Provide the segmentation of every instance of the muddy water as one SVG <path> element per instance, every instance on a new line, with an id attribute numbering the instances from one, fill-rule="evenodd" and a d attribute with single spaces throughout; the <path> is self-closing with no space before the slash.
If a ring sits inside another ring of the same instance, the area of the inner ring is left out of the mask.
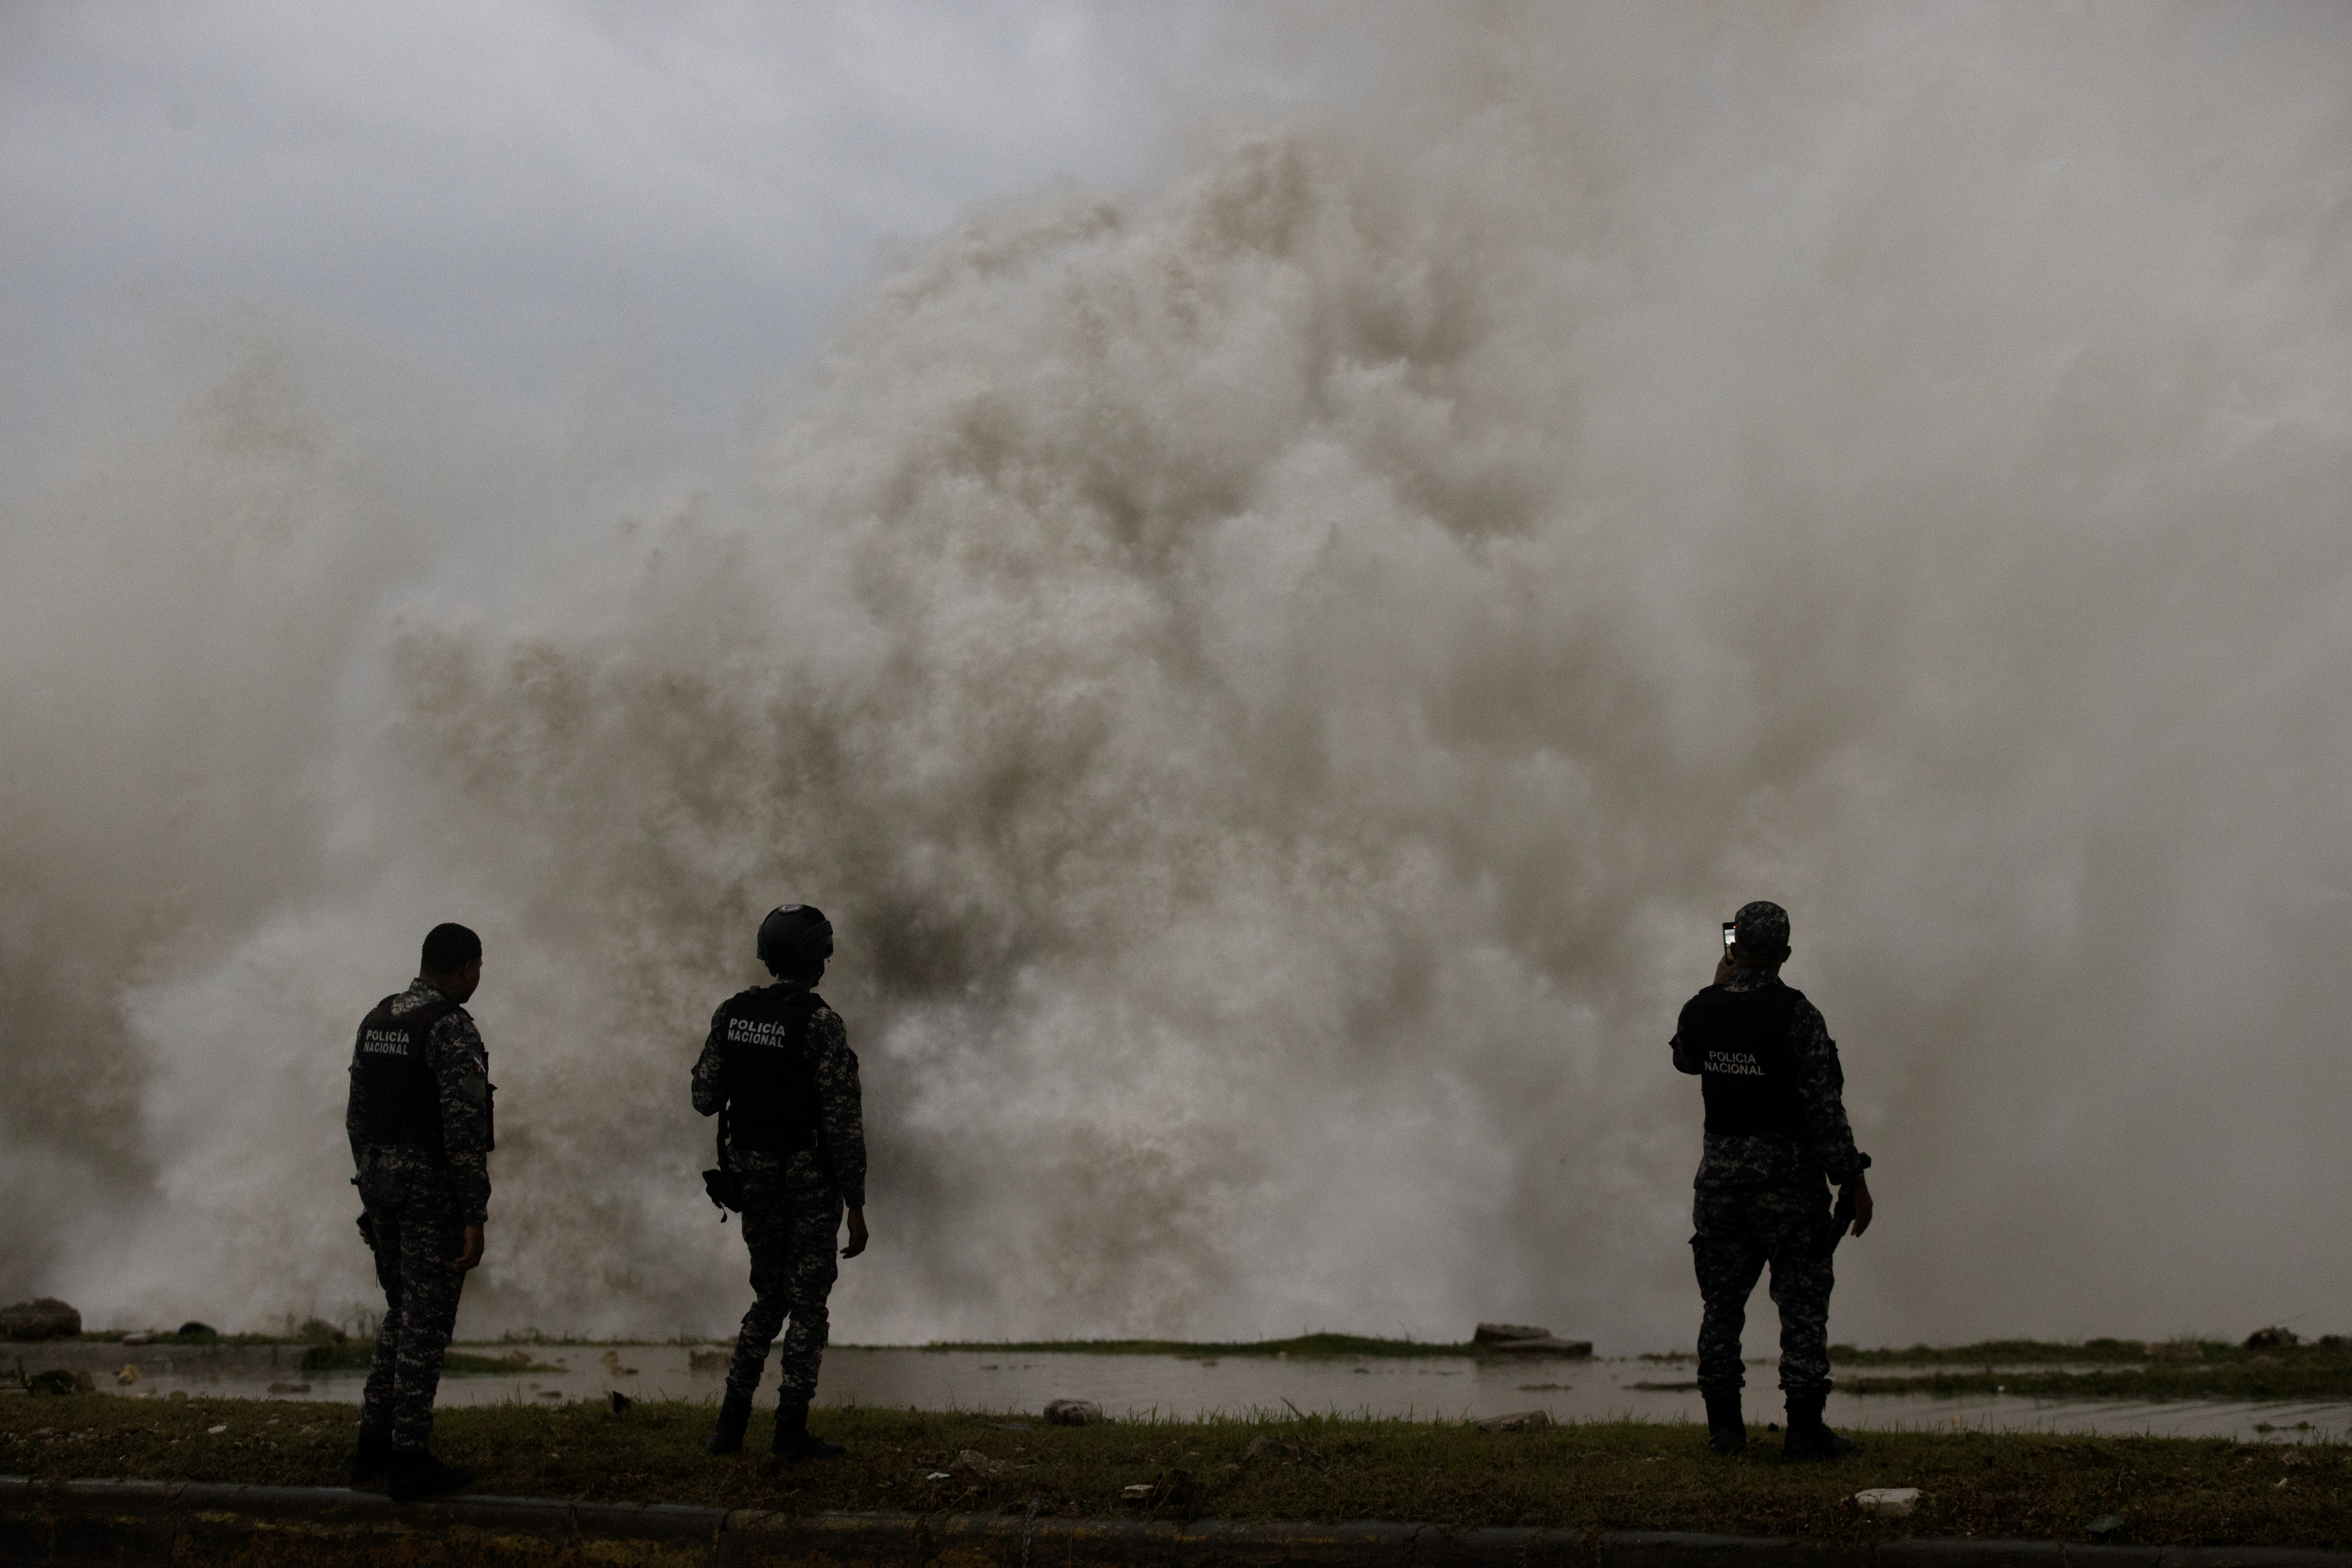
<path id="1" fill-rule="evenodd" d="M 1700 1420 L 1703 1408 L 1685 1366 L 1622 1359 L 1506 1363 L 1451 1358 L 1404 1361 L 1029 1354 L 840 1346 L 827 1352 L 819 1402 L 1032 1413 L 1055 1397 L 1090 1398 L 1114 1416 L 1329 1413 L 1425 1418 L 1481 1417 L 1540 1407 L 1559 1420 Z M 2005 1395 L 1958 1398 L 1832 1395 L 1832 1424 L 1859 1428 L 1933 1428 L 2232 1436 L 2243 1440 L 2328 1440 L 2352 1433 L 2352 1402 L 2279 1404 L 2210 1401 L 2159 1404 L 2049 1402 Z M 134 1398 L 188 1394 L 358 1400 L 363 1374 L 300 1373 L 301 1346 L 163 1348 L 82 1343 L 24 1349 L 28 1371 L 58 1366 L 90 1373 L 97 1387 Z M 551 1371 L 444 1378 L 441 1405 L 602 1400 L 615 1390 L 634 1398 L 716 1400 L 725 1370 L 721 1347 L 567 1344 L 530 1349 Z M 1753 1364 L 1748 1414 L 1771 1419 L 1780 1414 L 1769 1363 Z M 473 1353 L 506 1354 L 510 1346 L 474 1347 Z M 125 1365 L 139 1369 L 135 1383 L 118 1382 Z"/>

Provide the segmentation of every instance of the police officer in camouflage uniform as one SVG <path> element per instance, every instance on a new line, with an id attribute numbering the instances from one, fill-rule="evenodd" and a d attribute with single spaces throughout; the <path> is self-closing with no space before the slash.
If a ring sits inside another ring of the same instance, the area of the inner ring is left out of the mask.
<path id="1" fill-rule="evenodd" d="M 428 1451 L 438 1379 L 466 1274 L 482 1259 L 489 1184 L 485 1160 L 494 1142 L 486 1047 L 464 1005 L 481 980 L 482 949 L 478 935 L 464 926 L 446 923 L 433 928 L 423 946 L 420 975 L 407 989 L 379 1003 L 360 1026 L 351 1066 L 347 1126 L 365 1213 L 361 1222 L 387 1300 L 363 1396 L 353 1484 L 388 1474 L 390 1495 L 398 1500 L 463 1488 L 472 1473 L 439 1463 Z"/>
<path id="2" fill-rule="evenodd" d="M 787 905 L 770 912 L 760 928 L 756 952 L 778 983 L 741 993 L 719 1006 L 692 1076 L 691 1100 L 700 1115 L 720 1114 L 720 1167 L 740 1176 L 742 1233 L 748 1246 L 755 1301 L 742 1319 L 716 1429 L 705 1447 L 715 1455 L 740 1451 L 768 1351 L 785 1322 L 773 1453 L 785 1457 L 832 1457 L 845 1450 L 809 1433 L 806 1424 L 828 1332 L 827 1297 L 839 1271 L 834 1250 L 845 1206 L 849 1235 L 840 1257 L 856 1258 L 868 1243 L 864 1214 L 866 1163 L 857 1058 L 848 1046 L 843 1022 L 813 990 L 834 950 L 830 922 L 813 906 Z"/>
<path id="3" fill-rule="evenodd" d="M 1854 1446 L 1825 1426 L 1822 1415 L 1830 1388 L 1827 1320 L 1834 1247 L 1848 1227 L 1858 1237 L 1869 1225 L 1874 1206 L 1864 1173 L 1872 1160 L 1856 1150 L 1842 1100 L 1843 1079 L 1837 1052 L 1819 1009 L 1778 976 L 1790 951 L 1789 916 L 1779 905 L 1760 900 L 1742 907 L 1734 920 L 1734 942 L 1718 964 L 1715 983 L 1685 1005 L 1672 1045 L 1676 1068 L 1701 1077 L 1706 1110 L 1704 1156 L 1696 1178 L 1694 1260 L 1705 1306 L 1698 1344 L 1698 1378 L 1716 1453 L 1743 1449 L 1741 1333 L 1748 1299 L 1766 1266 L 1782 1325 L 1780 1382 L 1787 1401 L 1786 1456 L 1794 1458 L 1833 1458 Z M 1842 1189 L 1834 1211 L 1828 1197 L 1828 1182 Z"/>

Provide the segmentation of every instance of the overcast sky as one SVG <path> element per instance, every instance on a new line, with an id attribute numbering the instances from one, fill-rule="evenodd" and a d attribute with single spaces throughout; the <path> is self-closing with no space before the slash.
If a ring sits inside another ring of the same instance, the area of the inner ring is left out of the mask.
<path id="1" fill-rule="evenodd" d="M 0 412 L 17 442 L 38 438 L 99 367 L 229 310 L 331 325 L 489 387 L 541 396 L 584 363 L 614 357 L 663 377 L 663 395 L 700 416 L 722 416 L 805 354 L 831 310 L 871 268 L 877 242 L 936 232 L 969 204 L 1066 178 L 1116 186 L 1149 176 L 1189 110 L 1296 97 L 1302 79 L 1236 40 L 1234 19 L 1212 7 L 1104 7 L 1063 0 L 637 5 L 541 0 L 338 6 L 262 0 L 166 5 L 19 3 L 0 11 L 0 353 L 9 364 Z"/>

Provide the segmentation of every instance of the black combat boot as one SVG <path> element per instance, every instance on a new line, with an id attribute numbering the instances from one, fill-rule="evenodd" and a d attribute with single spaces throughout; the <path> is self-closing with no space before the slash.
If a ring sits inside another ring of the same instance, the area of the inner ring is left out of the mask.
<path id="1" fill-rule="evenodd" d="M 831 1458 L 845 1454 L 845 1448 L 808 1433 L 806 1426 L 808 1403 L 786 1392 L 780 1398 L 772 1451 L 779 1458 Z"/>
<path id="2" fill-rule="evenodd" d="M 1710 1449 L 1717 1455 L 1727 1456 L 1741 1452 L 1747 1445 L 1747 1435 L 1742 1413 L 1740 1394 L 1736 1390 L 1727 1394 L 1711 1394 L 1705 1395 Z"/>
<path id="3" fill-rule="evenodd" d="M 394 1501 L 404 1501 L 438 1493 L 461 1489 L 470 1485 L 474 1478 L 470 1469 L 445 1465 L 423 1449 L 393 1449 L 390 1458 L 389 1495 Z"/>
<path id="4" fill-rule="evenodd" d="M 1855 1443 L 1828 1428 L 1822 1418 L 1827 1394 L 1816 1393 L 1806 1394 L 1789 1394 L 1787 1405 L 1787 1430 L 1784 1436 L 1783 1457 L 1789 1460 L 1833 1459 L 1853 1451 Z"/>
<path id="5" fill-rule="evenodd" d="M 752 1407 L 753 1396 L 751 1393 L 739 1393 L 730 1387 L 725 1393 L 715 1429 L 706 1442 L 706 1452 L 714 1455 L 734 1454 L 740 1450 Z"/>
<path id="6" fill-rule="evenodd" d="M 389 1467 L 392 1452 L 388 1431 L 371 1428 L 363 1422 L 361 1426 L 351 1471 L 350 1484 L 355 1487 L 383 1477 Z"/>

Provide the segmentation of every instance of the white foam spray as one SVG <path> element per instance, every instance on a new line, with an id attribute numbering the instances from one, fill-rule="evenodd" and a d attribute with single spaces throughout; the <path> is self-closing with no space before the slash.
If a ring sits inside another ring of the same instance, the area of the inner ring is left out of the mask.
<path id="1" fill-rule="evenodd" d="M 686 1108 L 686 1070 L 771 903 L 816 901 L 841 932 L 831 997 L 865 1059 L 877 1245 L 835 1296 L 844 1338 L 1348 1330 L 1457 1337 L 1479 1316 L 1536 1320 L 1625 1351 L 1685 1343 L 1695 1321 L 1685 1240 L 1698 1106 L 1664 1042 L 1733 907 L 1771 896 L 1795 914 L 1793 979 L 1828 1012 L 1883 1213 L 1841 1260 L 1840 1339 L 2239 1330 L 2341 1300 L 2352 1265 L 2312 1238 L 2347 1202 L 2336 956 L 2352 905 L 2341 813 L 2352 658 L 2352 114 L 2342 20 L 2320 11 L 1648 7 L 1387 13 L 1388 73 L 1361 104 L 1210 135 L 1181 180 L 1129 196 L 1061 191 L 986 209 L 878 276 L 737 458 L 693 470 L 491 419 L 344 355 L 278 342 L 170 429 L 130 420 L 10 525 L 5 1093 L 0 1289 L 68 1293 L 100 1321 L 254 1321 L 365 1299 L 339 1127 L 348 1033 L 436 919 L 467 920 L 490 948 L 478 1005 L 502 1092 L 490 1266 L 468 1293 L 469 1330 L 719 1331 L 741 1306 L 740 1245 L 699 1195 L 709 1129 Z"/>

